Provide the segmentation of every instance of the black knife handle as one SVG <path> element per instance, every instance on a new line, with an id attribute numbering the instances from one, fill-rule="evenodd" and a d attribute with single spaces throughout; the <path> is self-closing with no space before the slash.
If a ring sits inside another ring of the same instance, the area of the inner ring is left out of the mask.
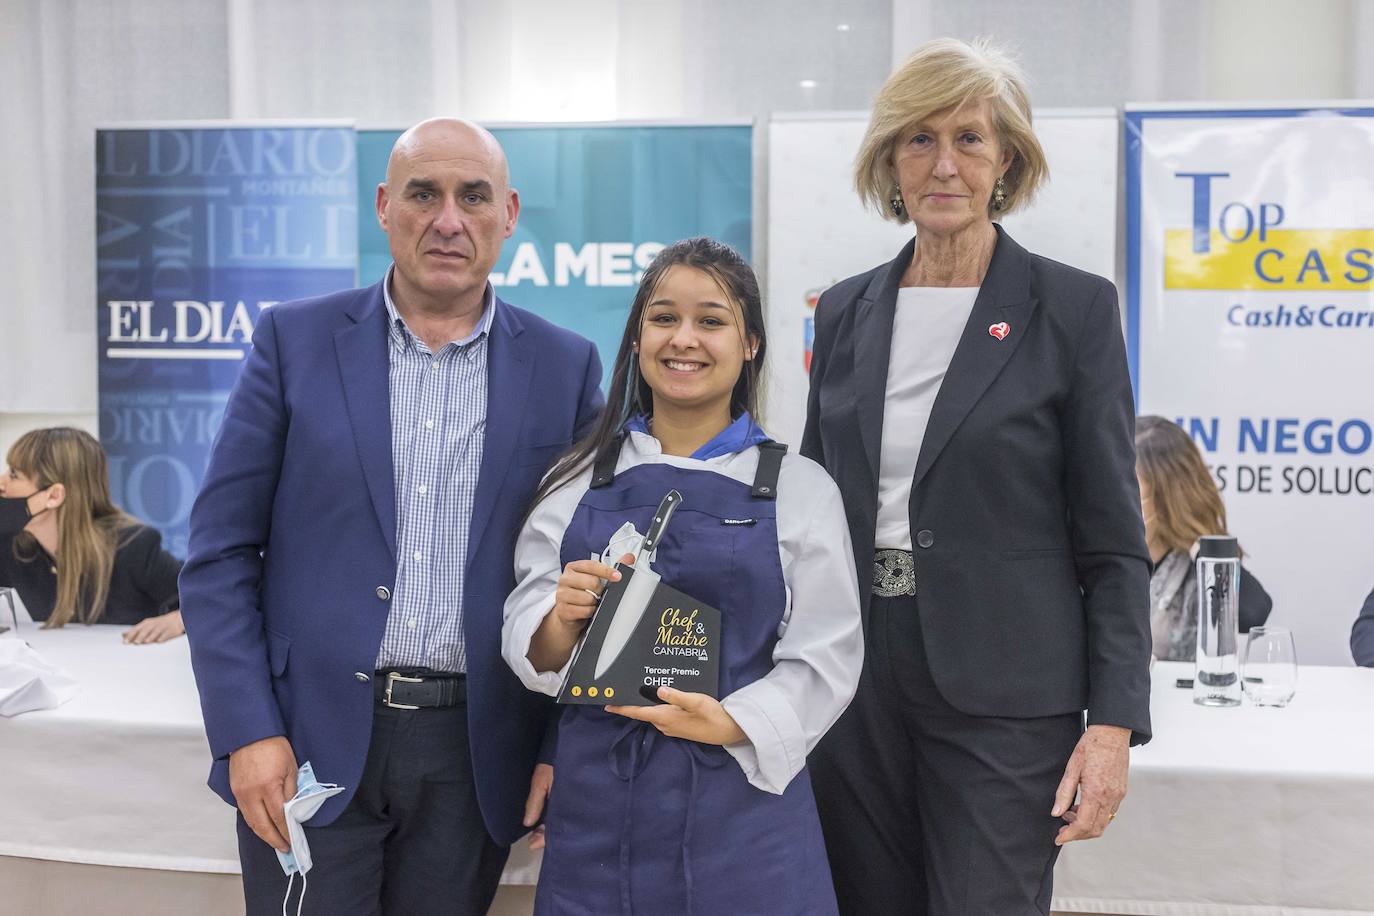
<path id="1" fill-rule="evenodd" d="M 673 513 L 682 501 L 682 495 L 675 489 L 670 491 L 665 496 L 655 511 L 653 520 L 645 537 L 641 550 L 646 556 L 654 550 L 659 542 Z"/>

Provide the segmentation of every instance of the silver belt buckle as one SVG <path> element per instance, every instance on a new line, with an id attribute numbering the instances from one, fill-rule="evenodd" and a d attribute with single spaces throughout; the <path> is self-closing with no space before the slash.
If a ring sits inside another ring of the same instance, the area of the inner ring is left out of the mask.
<path id="1" fill-rule="evenodd" d="M 403 676 L 396 672 L 388 672 L 383 701 L 386 706 L 397 709 L 408 710 L 418 710 L 420 706 L 396 703 L 392 701 L 392 692 L 393 686 L 397 681 L 409 683 L 423 683 L 423 678 Z"/>
<path id="2" fill-rule="evenodd" d="M 914 596 L 916 592 L 914 563 L 910 552 L 896 549 L 880 549 L 875 551 L 873 573 L 872 594 L 881 597 Z"/>

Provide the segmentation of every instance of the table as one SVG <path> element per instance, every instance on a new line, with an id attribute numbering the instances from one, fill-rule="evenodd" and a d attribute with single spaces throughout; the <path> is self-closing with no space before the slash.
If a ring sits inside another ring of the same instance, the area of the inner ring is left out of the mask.
<path id="1" fill-rule="evenodd" d="M 127 627 L 70 625 L 59 630 L 44 630 L 23 622 L 18 633 L 41 655 L 79 681 L 79 694 L 60 707 L 0 720 L 0 811 L 4 812 L 0 854 L 85 864 L 221 873 L 238 871 L 233 811 L 205 786 L 210 760 L 185 638 L 157 645 L 127 646 L 120 639 Z"/>
<path id="2" fill-rule="evenodd" d="M 1061 911 L 1180 916 L 1346 916 L 1374 913 L 1374 669 L 1305 666 L 1300 669 L 1296 696 L 1288 708 L 1204 708 L 1191 703 L 1191 691 L 1175 687 L 1175 679 L 1193 676 L 1191 663 L 1157 663 L 1152 673 L 1153 741 L 1132 751 L 1129 793 L 1111 829 L 1099 840 L 1066 846 L 1056 871 L 1055 908 Z"/>
<path id="3" fill-rule="evenodd" d="M 37 652 L 78 680 L 81 691 L 63 706 L 0 720 L 0 855 L 94 865 L 225 874 L 239 874 L 233 810 L 206 787 L 210 758 L 185 637 L 158 645 L 132 646 L 122 644 L 123 627 L 70 625 L 59 630 L 44 630 L 31 623 L 21 623 L 19 633 Z M 538 864 L 521 843 L 514 850 L 503 883 L 534 884 Z"/>
<path id="4" fill-rule="evenodd" d="M 1295 700 L 1287 709 L 1207 709 L 1192 705 L 1190 692 L 1174 688 L 1175 678 L 1191 676 L 1191 665 L 1160 662 L 1153 672 L 1154 741 L 1132 753 L 1130 794 L 1106 837 L 1066 847 L 1056 873 L 1056 911 L 1191 916 L 1366 916 L 1374 915 L 1374 669 L 1302 667 Z M 25 623 L 19 633 L 41 654 L 77 678 L 83 689 L 60 708 L 0 720 L 0 856 L 69 863 L 229 875 L 238 873 L 232 811 L 204 786 L 209 757 L 185 639 L 154 646 L 124 646 L 117 626 L 74 626 L 47 632 Z M 502 882 L 529 885 L 537 876 L 538 860 L 517 843 Z"/>

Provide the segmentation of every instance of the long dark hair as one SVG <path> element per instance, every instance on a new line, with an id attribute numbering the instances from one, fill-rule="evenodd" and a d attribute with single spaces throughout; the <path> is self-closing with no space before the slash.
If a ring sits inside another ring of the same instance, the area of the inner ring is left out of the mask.
<path id="1" fill-rule="evenodd" d="M 612 449 L 627 419 L 637 413 L 652 417 L 653 392 L 638 370 L 638 354 L 635 349 L 646 308 L 663 276 L 674 266 L 697 268 L 713 277 L 730 298 L 740 305 L 743 316 L 742 342 L 747 350 L 751 339 L 757 343 L 752 360 L 746 360 L 731 395 L 730 412 L 734 419 L 746 411 L 757 417 L 766 344 L 762 305 L 757 278 L 746 260 L 730 246 L 705 236 L 678 241 L 659 252 L 645 271 L 633 301 L 611 375 L 606 407 L 592 431 L 561 457 L 541 483 L 531 503 L 532 507 Z"/>
<path id="2" fill-rule="evenodd" d="M 1171 550 L 1187 553 L 1201 536 L 1228 534 L 1227 515 L 1221 496 L 1199 448 L 1185 430 L 1161 416 L 1147 415 L 1136 417 L 1136 472 L 1149 489 L 1155 517 L 1155 524 L 1161 540 Z"/>
<path id="3" fill-rule="evenodd" d="M 41 491 L 61 482 L 67 494 L 56 515 L 60 553 L 56 566 L 56 599 L 43 628 L 59 628 L 69 622 L 97 623 L 105 609 L 116 551 L 137 527 L 137 522 L 113 504 L 110 493 L 107 455 L 96 439 L 85 431 L 67 426 L 32 430 L 15 441 L 5 458 L 9 466 L 27 476 Z M 13 540 L 12 550 L 16 559 L 29 563 L 38 557 L 39 544 L 27 530 Z"/>

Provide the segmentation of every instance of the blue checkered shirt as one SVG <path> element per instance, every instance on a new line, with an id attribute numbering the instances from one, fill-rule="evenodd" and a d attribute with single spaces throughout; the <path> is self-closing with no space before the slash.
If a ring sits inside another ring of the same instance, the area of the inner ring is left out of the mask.
<path id="1" fill-rule="evenodd" d="M 391 270 L 383 286 L 389 321 L 389 385 L 392 445 L 397 516 L 397 572 L 385 631 L 377 659 L 377 668 L 423 667 L 448 672 L 466 672 L 467 664 L 462 622 L 465 563 L 474 498 L 483 451 L 488 393 L 488 339 L 496 304 L 491 285 L 487 285 L 482 316 L 471 335 L 444 345 L 436 354 L 407 328 L 390 295 Z"/>

